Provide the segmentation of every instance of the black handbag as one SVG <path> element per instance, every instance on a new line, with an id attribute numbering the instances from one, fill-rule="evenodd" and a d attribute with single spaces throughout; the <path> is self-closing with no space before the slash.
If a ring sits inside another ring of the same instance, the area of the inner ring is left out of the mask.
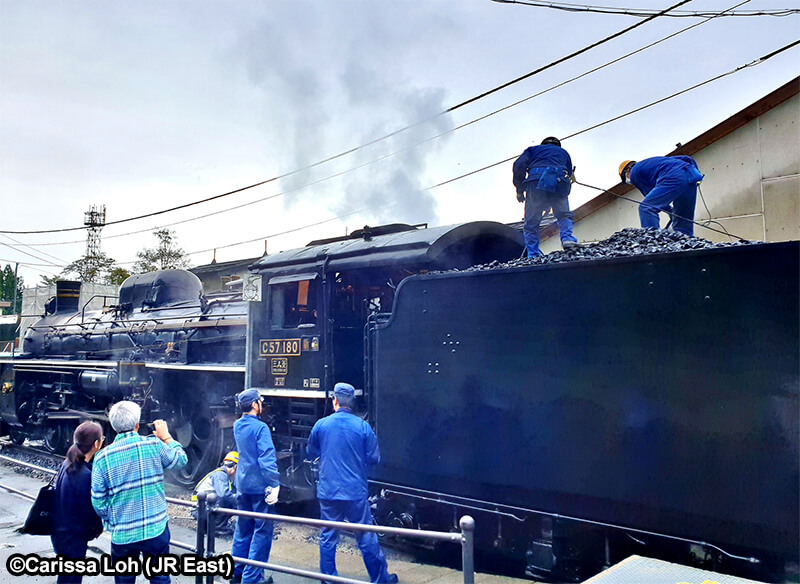
<path id="1" fill-rule="evenodd" d="M 56 490 L 55 486 L 56 478 L 55 474 L 48 484 L 40 489 L 38 495 L 31 508 L 21 532 L 26 534 L 35 535 L 51 535 L 53 530 L 53 518 L 56 496 Z"/>

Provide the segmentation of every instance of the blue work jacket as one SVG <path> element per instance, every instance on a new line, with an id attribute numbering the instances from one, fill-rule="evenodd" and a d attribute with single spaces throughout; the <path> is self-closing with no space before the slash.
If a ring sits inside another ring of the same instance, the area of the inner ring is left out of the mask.
<path id="1" fill-rule="evenodd" d="M 270 430 L 266 423 L 252 415 L 244 415 L 235 422 L 233 428 L 239 459 L 236 472 L 236 484 L 237 492 L 249 495 L 263 495 L 266 487 L 275 487 L 280 485 L 280 477 L 277 466 L 276 453 L 273 443 Z"/>
<path id="2" fill-rule="evenodd" d="M 534 181 L 538 182 L 547 167 L 557 170 L 560 176 L 567 177 L 571 175 L 573 166 L 570 156 L 566 150 L 553 144 L 544 144 L 527 148 L 513 164 L 513 183 L 518 192 L 522 192 L 527 183 Z M 572 185 L 567 179 L 563 185 L 559 184 L 558 194 L 568 194 Z"/>
<path id="3" fill-rule="evenodd" d="M 319 499 L 330 500 L 364 500 L 368 498 L 367 474 L 366 469 L 367 465 L 375 465 L 381 460 L 377 439 L 369 424 L 345 408 L 340 408 L 337 412 L 317 421 L 312 429 L 307 446 L 307 455 L 312 458 L 321 457 L 317 495 Z"/>
<path id="4" fill-rule="evenodd" d="M 666 157 L 654 157 L 645 159 L 636 163 L 630 171 L 630 181 L 645 197 L 656 185 L 660 179 L 671 177 L 687 177 L 687 181 L 700 181 L 704 177 L 699 171 L 696 161 L 689 156 L 679 155 Z"/>

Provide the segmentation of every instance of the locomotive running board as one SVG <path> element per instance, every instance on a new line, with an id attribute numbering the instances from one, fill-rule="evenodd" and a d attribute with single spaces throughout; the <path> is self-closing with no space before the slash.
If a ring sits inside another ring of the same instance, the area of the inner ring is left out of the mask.
<path id="1" fill-rule="evenodd" d="M 15 369 L 29 369 L 33 367 L 40 367 L 45 366 L 57 368 L 82 369 L 88 368 L 93 369 L 101 368 L 104 369 L 112 369 L 117 367 L 120 362 L 114 361 L 99 361 L 77 360 L 66 360 L 50 359 L 46 360 L 32 359 L 6 358 L 0 358 L 0 363 L 14 364 Z"/>
<path id="2" fill-rule="evenodd" d="M 229 373 L 245 373 L 245 365 L 231 365 L 199 364 L 155 363 L 144 363 L 144 367 L 151 369 L 187 370 L 200 371 L 231 372 Z"/>

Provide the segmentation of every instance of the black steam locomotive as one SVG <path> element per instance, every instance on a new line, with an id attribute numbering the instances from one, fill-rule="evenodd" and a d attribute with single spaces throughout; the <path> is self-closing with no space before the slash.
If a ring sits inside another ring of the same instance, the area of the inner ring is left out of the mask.
<path id="1" fill-rule="evenodd" d="M 99 312 L 89 312 L 79 306 L 80 283 L 59 281 L 55 297 L 46 305 L 46 315 L 27 330 L 21 355 L 0 357 L 0 413 L 13 441 L 20 444 L 27 438 L 42 439 L 51 452 L 64 453 L 72 441 L 73 430 L 83 419 L 94 419 L 107 425 L 108 407 L 115 402 L 127 398 L 143 405 L 143 424 L 162 417 L 170 422 L 171 431 L 185 448 L 190 462 L 173 476 L 183 486 L 192 486 L 220 460 L 220 452 L 230 445 L 230 430 L 236 413 L 224 402 L 241 389 L 243 381 L 247 306 L 236 292 L 204 296 L 200 281 L 192 272 L 168 270 L 129 277 L 120 288 L 117 303 Z"/>
<path id="2" fill-rule="evenodd" d="M 314 464 L 305 457 L 305 443 L 314 421 L 329 413 L 333 383 L 346 380 L 357 388 L 360 409 L 378 432 L 383 458 L 372 477 L 375 519 L 396 526 L 447 529 L 465 511 L 476 517 L 481 545 L 519 561 L 533 576 L 575 581 L 630 553 L 709 563 L 720 570 L 776 579 L 798 562 L 800 370 L 800 243 L 789 242 L 540 265 L 513 261 L 523 250 L 519 231 L 501 224 L 480 222 L 428 230 L 402 224 L 373 228 L 262 258 L 254 264 L 241 292 L 206 297 L 194 275 L 173 270 L 133 277 L 123 284 L 118 303 L 101 314 L 82 314 L 73 288 L 61 287 L 49 314 L 28 333 L 22 355 L 0 360 L 0 413 L 15 440 L 40 436 L 54 449 L 63 448 L 75 423 L 88 416 L 103 421 L 110 403 L 125 398 L 142 402 L 145 420 L 165 417 L 190 455 L 190 464 L 176 479 L 190 486 L 231 447 L 230 428 L 236 415 L 231 397 L 243 388 L 257 388 L 264 397 L 288 499 L 307 500 L 314 497 Z"/>
<path id="3" fill-rule="evenodd" d="M 521 247 L 519 231 L 499 223 L 482 222 L 429 229 L 400 224 L 358 230 L 347 237 L 311 242 L 307 247 L 266 257 L 253 267 L 257 275 L 230 292 L 205 295 L 199 279 L 188 271 L 170 270 L 132 276 L 121 285 L 116 303 L 101 311 L 91 313 L 79 305 L 80 282 L 58 282 L 56 296 L 47 304 L 45 316 L 27 330 L 21 354 L 0 356 L 0 416 L 13 441 L 21 444 L 26 438 L 41 439 L 52 452 L 65 453 L 77 424 L 86 417 L 106 423 L 109 405 L 124 398 L 138 401 L 143 409 L 142 429 L 152 419 L 164 418 L 187 452 L 190 463 L 171 477 L 185 487 L 193 487 L 233 446 L 231 428 L 237 414 L 233 398 L 252 378 L 272 406 L 268 419 L 272 426 L 283 472 L 297 488 L 285 490 L 296 498 L 313 497 L 313 481 L 305 480 L 304 443 L 313 422 L 325 413 L 326 396 L 337 380 L 349 380 L 363 392 L 363 327 L 370 312 L 389 310 L 397 284 L 406 276 L 424 271 L 468 267 L 488 260 L 518 257 Z M 261 335 L 247 354 L 248 307 L 253 326 Z M 258 366 L 266 361 L 270 365 L 268 381 L 261 379 L 267 372 Z M 245 360 L 251 366 L 245 375 Z"/>

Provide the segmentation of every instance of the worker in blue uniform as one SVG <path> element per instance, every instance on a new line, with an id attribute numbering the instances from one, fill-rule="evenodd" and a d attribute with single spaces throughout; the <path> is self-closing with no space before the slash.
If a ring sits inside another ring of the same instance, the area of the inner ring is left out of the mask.
<path id="1" fill-rule="evenodd" d="M 280 484 L 275 450 L 269 427 L 259 417 L 263 410 L 263 399 L 256 389 L 248 389 L 238 394 L 237 400 L 243 415 L 234 423 L 233 431 L 238 453 L 238 463 L 236 473 L 236 502 L 239 510 L 262 513 L 274 512 L 274 506 L 278 499 Z M 241 557 L 262 562 L 268 562 L 272 543 L 274 526 L 272 521 L 239 516 L 237 521 L 231 553 L 235 557 Z M 270 584 L 274 580 L 270 577 L 264 580 L 262 568 L 236 564 L 231 582 Z"/>
<path id="2" fill-rule="evenodd" d="M 558 224 L 562 248 L 579 246 L 573 234 L 573 216 L 569 208 L 568 196 L 570 192 L 573 178 L 573 165 L 569 154 L 555 137 L 549 137 L 544 139 L 540 145 L 527 148 L 513 164 L 513 183 L 516 188 L 517 200 L 525 203 L 525 217 L 523 227 L 523 234 L 528 257 L 534 257 L 543 255 L 539 247 L 539 229 L 543 213 L 552 207 Z"/>
<path id="3" fill-rule="evenodd" d="M 642 228 L 660 228 L 659 211 L 667 212 L 672 217 L 672 230 L 693 236 L 694 216 L 698 183 L 702 181 L 704 175 L 700 173 L 696 161 L 687 155 L 648 158 L 641 161 L 625 161 L 618 167 L 621 180 L 635 187 L 645 196 L 638 209 Z"/>
<path id="4" fill-rule="evenodd" d="M 367 465 L 374 465 L 381 461 L 377 439 L 368 423 L 353 414 L 355 399 L 353 386 L 346 383 L 337 383 L 334 388 L 333 403 L 334 413 L 317 421 L 311 431 L 307 446 L 307 455 L 312 459 L 320 457 L 319 476 L 317 491 L 321 519 L 371 525 L 373 521 L 368 501 Z M 388 573 L 387 563 L 375 533 L 356 531 L 356 537 L 371 583 L 394 583 L 399 580 L 396 575 Z M 339 529 L 322 528 L 320 535 L 320 572 L 327 575 L 338 575 L 335 562 L 336 549 L 339 538 Z"/>
<path id="5" fill-rule="evenodd" d="M 237 509 L 236 499 L 235 476 L 238 459 L 238 452 L 232 451 L 227 453 L 223 460 L 222 466 L 210 472 L 202 478 L 195 488 L 191 500 L 197 502 L 197 494 L 203 492 L 208 494 L 213 492 L 216 496 L 216 506 L 224 508 Z M 235 522 L 233 517 L 222 514 L 216 514 L 215 533 L 219 535 L 231 535 L 235 528 Z M 197 510 L 193 508 L 191 515 L 197 520 Z"/>

